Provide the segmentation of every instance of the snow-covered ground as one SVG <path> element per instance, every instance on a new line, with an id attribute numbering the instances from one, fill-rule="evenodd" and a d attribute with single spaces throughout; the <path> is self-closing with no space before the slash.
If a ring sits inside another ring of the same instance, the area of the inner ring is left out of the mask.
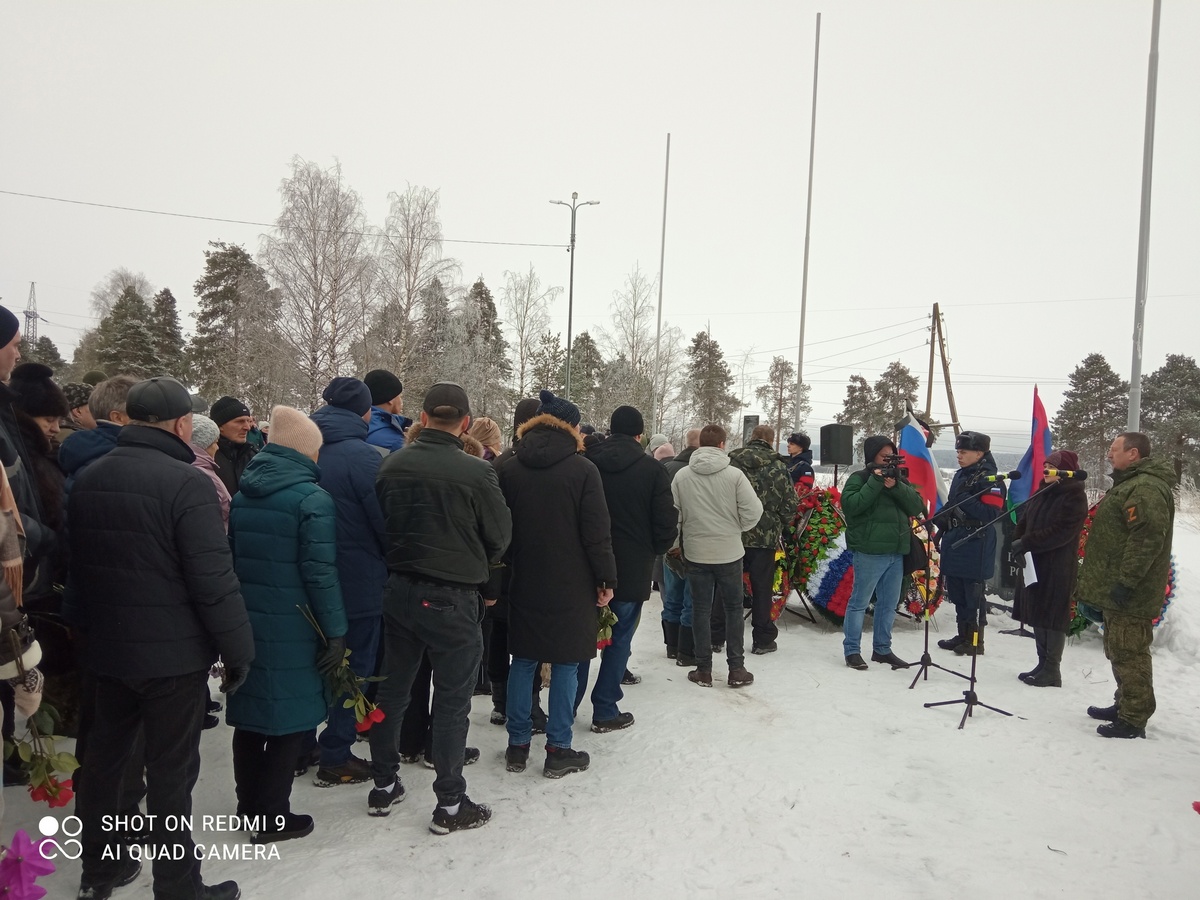
<path id="1" fill-rule="evenodd" d="M 278 844 L 279 860 L 210 861 L 203 868 L 208 883 L 235 878 L 248 898 L 372 897 L 503 898 L 531 895 L 595 898 L 798 897 L 828 898 L 1195 897 L 1200 891 L 1200 819 L 1190 805 L 1200 797 L 1200 610 L 1200 528 L 1181 520 L 1173 546 L 1179 566 L 1179 594 L 1155 641 L 1156 711 L 1145 741 L 1103 740 L 1084 709 L 1110 702 L 1114 683 L 1095 629 L 1070 642 L 1064 657 L 1064 688 L 1031 688 L 1015 678 L 1036 659 L 1032 640 L 997 634 L 1012 623 L 995 616 L 979 668 L 979 698 L 1014 714 L 1011 718 L 982 709 L 959 731 L 962 706 L 925 709 L 923 703 L 960 698 L 967 682 L 937 670 L 909 691 L 913 673 L 876 666 L 863 673 L 844 667 L 838 632 L 784 614 L 778 653 L 748 659 L 757 683 L 738 692 L 719 681 L 712 690 L 697 689 L 662 651 L 656 594 L 646 608 L 631 667 L 645 679 L 627 690 L 623 707 L 638 718 L 628 731 L 593 736 L 585 701 L 574 745 L 592 753 L 591 770 L 556 781 L 540 776 L 540 742 L 525 774 L 504 772 L 505 729 L 488 724 L 489 699 L 476 697 L 469 741 L 482 749 L 482 762 L 467 769 L 470 796 L 493 806 L 494 820 L 483 829 L 440 837 L 430 834 L 432 770 L 402 767 L 409 798 L 384 820 L 366 816 L 367 785 L 318 790 L 307 777 L 296 781 L 292 808 L 316 816 L 317 831 L 306 839 Z M 225 726 L 203 733 L 203 770 L 195 794 L 195 816 L 234 812 L 229 729 Z M 8 788 L 5 831 L 23 826 L 34 835 L 46 805 L 32 803 L 22 788 Z M 897 620 L 894 649 L 907 659 L 919 659 L 923 633 L 907 620 Z M 78 862 L 42 880 L 51 898 L 73 897 L 78 884 Z M 197 831 L 198 842 L 234 847 L 241 835 Z M 148 871 L 116 898 L 151 898 Z M 964 661 L 934 647 L 934 661 L 966 671 Z M 950 608 L 937 615 L 943 637 L 954 624 Z"/>

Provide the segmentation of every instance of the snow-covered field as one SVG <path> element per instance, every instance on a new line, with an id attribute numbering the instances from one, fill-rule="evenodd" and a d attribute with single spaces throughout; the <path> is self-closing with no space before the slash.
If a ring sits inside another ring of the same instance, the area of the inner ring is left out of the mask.
<path id="1" fill-rule="evenodd" d="M 646 608 L 631 666 L 645 681 L 627 689 L 623 708 L 638 718 L 633 729 L 601 736 L 589 733 L 590 707 L 582 707 L 574 745 L 592 754 L 591 770 L 556 781 L 540 776 L 540 743 L 523 775 L 503 771 L 504 728 L 488 724 L 489 699 L 476 697 L 469 740 L 484 752 L 480 763 L 467 769 L 470 796 L 493 806 L 494 820 L 483 829 L 438 838 L 426 831 L 434 804 L 431 769 L 402 767 L 409 798 L 384 820 L 366 816 L 367 785 L 318 790 L 307 777 L 296 781 L 292 808 L 316 816 L 317 831 L 306 839 L 278 844 L 279 860 L 210 861 L 203 867 L 207 882 L 238 879 L 245 898 L 375 897 L 494 898 L 541 896 L 656 898 L 734 897 L 893 898 L 1128 897 L 1185 898 L 1200 895 L 1200 819 L 1190 805 L 1200 797 L 1200 611 L 1200 528 L 1180 521 L 1174 547 L 1180 571 L 1178 597 L 1155 640 L 1157 710 L 1144 741 L 1103 740 L 1084 709 L 1111 701 L 1113 679 L 1094 628 L 1067 646 L 1063 689 L 1027 687 L 1014 677 L 1036 660 L 1032 640 L 996 634 L 1012 623 L 995 616 L 979 669 L 979 699 L 1012 712 L 1012 718 L 981 709 L 959 730 L 962 706 L 926 710 L 922 703 L 959 698 L 967 682 L 937 670 L 909 691 L 912 673 L 874 665 L 865 673 L 844 667 L 838 633 L 784 614 L 778 653 L 748 659 L 757 683 L 745 690 L 728 689 L 720 662 L 714 689 L 698 689 L 663 655 L 656 594 Z M 203 771 L 193 800 L 196 816 L 234 812 L 229 728 L 203 733 Z M 10 787 L 5 831 L 24 826 L 33 835 L 47 808 Z M 42 880 L 51 898 L 73 897 L 78 884 L 78 862 Z M 900 618 L 894 648 L 907 659 L 919 659 L 923 632 Z M 151 898 L 148 871 L 115 898 Z M 197 841 L 234 848 L 241 835 L 197 831 Z M 934 647 L 934 661 L 966 671 L 964 661 Z M 954 625 L 950 608 L 937 615 L 943 637 Z"/>

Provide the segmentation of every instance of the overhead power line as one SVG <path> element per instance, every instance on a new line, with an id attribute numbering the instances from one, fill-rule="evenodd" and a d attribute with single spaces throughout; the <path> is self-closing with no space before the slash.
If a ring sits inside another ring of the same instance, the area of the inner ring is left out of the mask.
<path id="1" fill-rule="evenodd" d="M 228 218 L 149 209 L 33 194 L 0 189 L 0 194 L 68 204 L 195 220 L 271 228 L 289 228 L 278 224 Z M 537 247 L 559 249 L 567 248 L 567 244 L 558 244 L 473 240 L 442 238 L 441 243 L 448 243 L 503 246 Z M 377 237 L 377 232 L 345 231 L 340 234 L 370 237 Z"/>

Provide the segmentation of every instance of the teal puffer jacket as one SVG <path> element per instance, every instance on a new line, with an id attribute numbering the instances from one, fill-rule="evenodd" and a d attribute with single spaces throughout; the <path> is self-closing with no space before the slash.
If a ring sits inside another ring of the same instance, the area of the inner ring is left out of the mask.
<path id="1" fill-rule="evenodd" d="M 233 726 L 268 735 L 285 735 L 312 729 L 325 719 L 329 698 L 315 662 L 324 645 L 300 609 L 309 606 L 327 638 L 345 636 L 347 624 L 336 566 L 335 502 L 317 483 L 320 471 L 313 461 L 292 449 L 270 444 L 247 465 L 231 508 L 230 535 L 235 565 L 254 636 L 255 656 L 247 682 L 228 700 L 227 722 Z"/>

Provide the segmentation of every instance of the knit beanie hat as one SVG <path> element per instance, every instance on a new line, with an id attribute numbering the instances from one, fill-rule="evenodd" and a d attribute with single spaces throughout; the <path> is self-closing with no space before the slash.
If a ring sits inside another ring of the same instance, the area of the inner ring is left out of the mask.
<path id="1" fill-rule="evenodd" d="M 477 440 L 482 446 L 490 448 L 494 451 L 498 451 L 503 443 L 500 429 L 496 422 L 488 417 L 481 417 L 473 421 L 469 430 L 469 435 Z"/>
<path id="2" fill-rule="evenodd" d="M 1079 467 L 1079 460 L 1078 456 L 1075 452 L 1068 450 L 1058 450 L 1051 453 L 1045 460 L 1045 466 L 1048 468 L 1054 468 L 1069 471 L 1077 471 Z"/>
<path id="3" fill-rule="evenodd" d="M 578 425 L 581 420 L 581 414 L 579 408 L 569 401 L 555 396 L 551 391 L 543 389 L 539 392 L 540 404 L 538 408 L 538 415 L 545 414 L 559 419 L 572 426 Z"/>
<path id="4" fill-rule="evenodd" d="M 200 414 L 193 414 L 193 424 L 192 445 L 205 450 L 219 439 L 219 428 L 213 420 L 207 416 Z"/>
<path id="5" fill-rule="evenodd" d="M 664 435 L 660 433 L 653 434 L 648 443 L 647 450 L 651 455 L 659 447 L 668 442 L 668 438 Z"/>
<path id="6" fill-rule="evenodd" d="M 63 392 L 67 402 L 69 409 L 73 410 L 79 407 L 87 405 L 94 386 L 81 382 L 70 382 L 63 386 Z"/>
<path id="7" fill-rule="evenodd" d="M 316 455 L 323 443 L 323 439 L 319 428 L 309 417 L 299 410 L 288 406 L 278 405 L 272 409 L 269 432 L 271 444 L 289 448 L 311 458 Z"/>
<path id="8" fill-rule="evenodd" d="M 365 383 L 356 378 L 338 377 L 332 380 L 322 394 L 323 399 L 331 406 L 348 410 L 359 416 L 364 415 L 372 405 L 373 401 L 371 391 Z"/>
<path id="9" fill-rule="evenodd" d="M 211 405 L 211 418 L 219 427 L 236 418 L 252 416 L 250 410 L 242 401 L 230 396 L 223 396 Z"/>
<path id="10" fill-rule="evenodd" d="M 610 429 L 612 433 L 638 437 L 644 433 L 644 422 L 642 414 L 633 406 L 623 405 L 615 409 L 610 418 Z"/>
<path id="11" fill-rule="evenodd" d="M 103 381 L 108 380 L 108 375 L 101 371 L 97 370 L 91 370 L 82 377 L 82 381 L 94 387 Z"/>
<path id="12" fill-rule="evenodd" d="M 13 402 L 15 407 L 31 417 L 52 416 L 63 417 L 69 415 L 70 408 L 62 391 L 52 379 L 53 369 L 38 363 L 24 363 L 14 368 L 11 375 L 10 387 L 16 395 Z"/>
<path id="13" fill-rule="evenodd" d="M 362 380 L 371 392 L 371 405 L 378 405 L 389 402 L 402 393 L 403 387 L 401 380 L 394 374 L 386 370 L 378 369 L 368 372 Z"/>
<path id="14" fill-rule="evenodd" d="M 653 453 L 653 459 L 660 461 L 664 461 L 673 458 L 676 454 L 672 444 L 668 442 L 657 448 Z"/>
<path id="15" fill-rule="evenodd" d="M 0 306 L 0 347 L 6 347 L 13 339 L 20 329 L 20 324 L 17 316 L 5 307 Z"/>

